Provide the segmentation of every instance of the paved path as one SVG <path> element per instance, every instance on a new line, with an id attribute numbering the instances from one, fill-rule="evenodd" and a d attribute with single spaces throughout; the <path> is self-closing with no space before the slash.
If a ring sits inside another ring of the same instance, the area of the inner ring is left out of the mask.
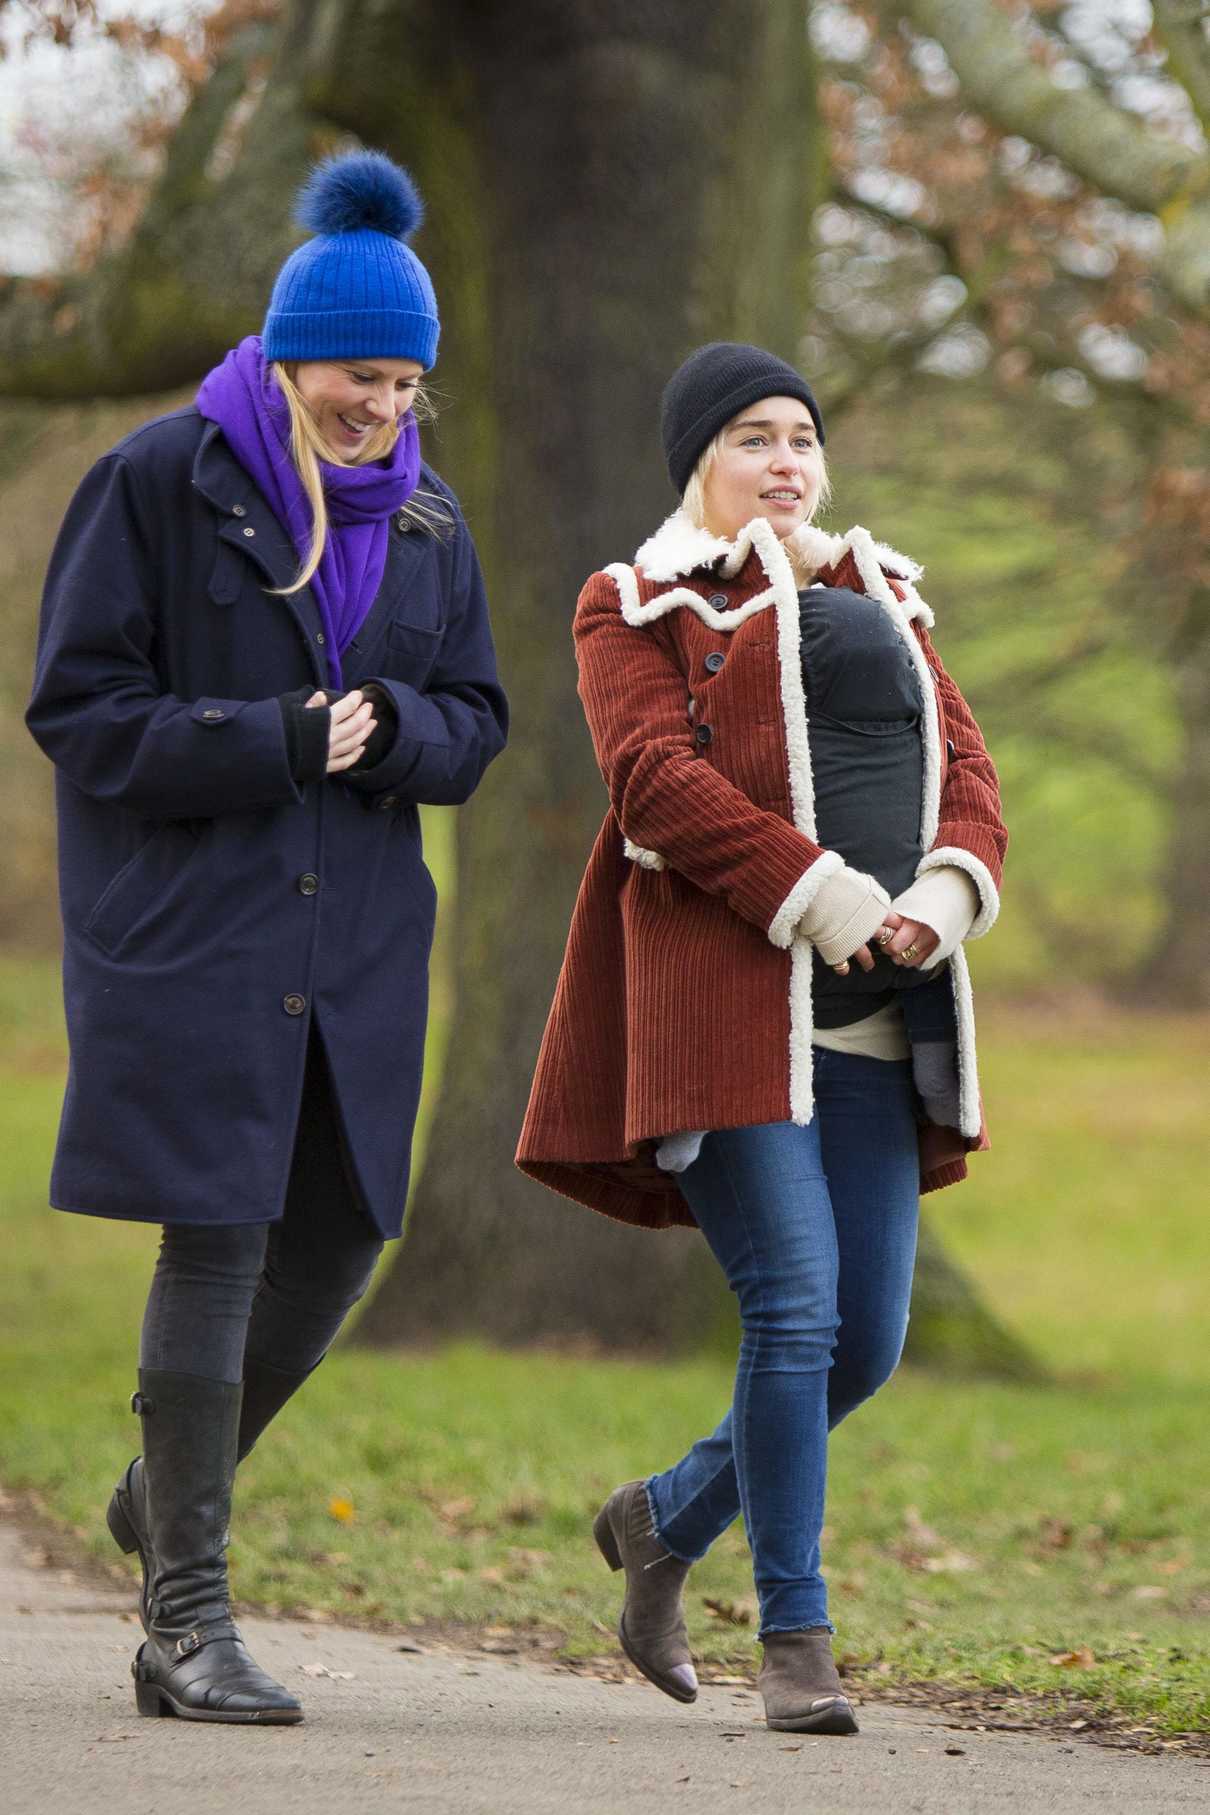
<path id="1" fill-rule="evenodd" d="M 256 1730 L 138 1718 L 127 1668 L 138 1637 L 129 1595 L 45 1564 L 35 1542 L 0 1514 L 0 1806 L 6 1815 L 162 1815 L 166 1808 L 216 1815 L 318 1815 L 347 1808 L 361 1815 L 408 1809 L 440 1815 L 715 1815 L 732 1810 L 771 1815 L 979 1815 L 985 1811 L 1145 1815 L 1210 1808 L 1210 1767 L 1188 1759 L 1143 1757 L 1044 1736 L 956 1731 L 926 1709 L 866 1706 L 857 1738 L 819 1740 L 767 1733 L 753 1692 L 718 1686 L 706 1689 L 694 1708 L 681 1708 L 643 1683 L 604 1683 L 530 1661 L 442 1650 L 400 1651 L 400 1639 L 325 1626 L 248 1619 L 242 1628 L 261 1664 L 305 1698 L 308 1720 L 297 1728 Z"/>

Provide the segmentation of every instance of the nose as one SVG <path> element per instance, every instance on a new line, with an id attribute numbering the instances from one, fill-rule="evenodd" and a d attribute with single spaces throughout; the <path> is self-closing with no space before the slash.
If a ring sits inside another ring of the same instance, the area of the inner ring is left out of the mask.
<path id="1" fill-rule="evenodd" d="M 367 408 L 373 417 L 384 422 L 391 422 L 395 419 L 396 409 L 394 386 L 370 393 L 366 400 Z"/>
<path id="2" fill-rule="evenodd" d="M 795 451 L 787 441 L 774 447 L 771 454 L 770 465 L 773 470 L 783 474 L 796 472 L 798 463 Z"/>

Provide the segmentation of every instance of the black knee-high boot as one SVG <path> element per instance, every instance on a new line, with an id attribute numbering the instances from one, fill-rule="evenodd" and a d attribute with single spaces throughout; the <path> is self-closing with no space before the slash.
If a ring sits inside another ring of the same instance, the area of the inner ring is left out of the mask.
<path id="1" fill-rule="evenodd" d="M 173 1714 L 186 1719 L 247 1723 L 293 1723 L 303 1718 L 300 1703 L 253 1662 L 231 1617 L 225 1555 L 238 1444 L 242 1387 L 175 1372 L 143 1370 L 136 1402 L 143 1424 L 143 1484 L 147 1532 L 154 1561 L 148 1609 L 148 1636 L 131 1665 L 140 1714 Z"/>
<path id="2" fill-rule="evenodd" d="M 143 1459 L 139 1455 L 132 1460 L 115 1487 L 106 1514 L 108 1527 L 116 1543 L 125 1554 L 138 1552 L 142 1573 L 139 1610 L 144 1631 L 148 1630 L 151 1587 L 156 1565 L 148 1527 Z M 289 1371 L 247 1360 L 245 1367 L 238 1436 L 237 1463 L 244 1460 L 275 1416 L 315 1369 Z"/>

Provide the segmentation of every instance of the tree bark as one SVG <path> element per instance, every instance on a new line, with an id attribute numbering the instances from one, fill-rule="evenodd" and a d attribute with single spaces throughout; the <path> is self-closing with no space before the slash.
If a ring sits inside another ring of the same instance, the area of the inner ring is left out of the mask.
<path id="1" fill-rule="evenodd" d="M 1135 209 L 1157 215 L 1164 229 L 1164 240 L 1156 270 L 1175 298 L 1201 317 L 1210 319 L 1210 161 L 1176 142 L 1157 136 L 1096 91 L 1062 88 L 1029 55 L 1021 35 L 994 0 L 904 0 L 899 10 L 918 30 L 940 43 L 961 85 L 965 99 L 1003 130 L 1017 134 L 1054 156 L 1093 187 Z"/>

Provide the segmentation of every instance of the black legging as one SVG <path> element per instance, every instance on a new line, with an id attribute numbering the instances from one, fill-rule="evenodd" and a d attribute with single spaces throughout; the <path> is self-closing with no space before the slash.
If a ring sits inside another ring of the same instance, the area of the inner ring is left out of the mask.
<path id="1" fill-rule="evenodd" d="M 364 1213 L 344 1155 L 343 1138 L 326 1060 L 318 1032 L 313 1029 L 284 1214 L 278 1222 L 237 1226 L 165 1225 L 142 1327 L 140 1362 L 144 1369 L 171 1370 L 236 1384 L 243 1379 L 246 1358 L 286 1372 L 306 1373 L 322 1359 L 350 1309 L 364 1294 L 384 1244 Z"/>

